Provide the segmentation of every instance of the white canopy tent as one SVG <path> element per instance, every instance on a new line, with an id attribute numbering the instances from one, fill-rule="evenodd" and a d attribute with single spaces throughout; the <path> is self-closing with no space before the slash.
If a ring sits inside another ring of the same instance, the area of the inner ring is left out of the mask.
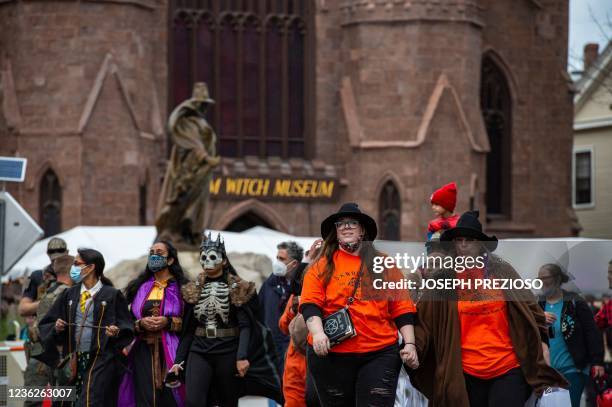
<path id="1" fill-rule="evenodd" d="M 575 280 L 569 283 L 583 292 L 600 294 L 608 290 L 608 285 L 606 272 L 608 263 L 612 257 L 612 241 L 580 238 L 555 238 L 551 239 L 507 239 L 501 241 L 496 253 L 512 263 L 523 278 L 535 278 L 540 265 L 551 262 L 557 263 L 572 275 Z M 137 259 L 145 256 L 156 235 L 156 230 L 153 226 L 135 227 L 94 227 L 80 226 L 57 235 L 66 241 L 71 254 L 75 254 L 78 247 L 94 248 L 103 253 L 106 261 L 106 269 L 109 270 L 123 261 Z M 294 240 L 307 250 L 317 237 L 298 237 L 259 226 L 240 233 L 221 231 L 228 252 L 260 254 L 274 260 L 277 251 L 276 247 L 281 241 Z M 50 262 L 45 252 L 48 238 L 38 241 L 2 278 L 2 282 L 14 280 L 46 266 Z M 423 251 L 423 243 L 393 242 L 377 241 L 377 247 L 387 253 L 393 255 L 398 252 L 405 252 L 417 256 Z M 213 238 L 219 232 L 212 230 Z"/>
<path id="2" fill-rule="evenodd" d="M 608 283 L 607 276 L 608 264 L 612 259 L 612 240 L 594 239 L 570 237 L 564 238 L 501 239 L 494 254 L 511 264 L 523 279 L 537 279 L 538 271 L 543 264 L 553 263 L 558 265 L 570 275 L 570 281 L 563 288 L 573 291 L 598 295 L 608 292 Z M 377 248 L 394 257 L 398 252 L 417 257 L 424 252 L 423 242 L 393 242 L 377 241 Z"/>
<path id="3" fill-rule="evenodd" d="M 102 252 L 105 258 L 107 268 L 111 268 L 122 260 L 138 257 L 146 253 L 157 232 L 154 227 L 98 227 L 78 226 L 55 236 L 65 240 L 69 249 L 70 254 L 75 254 L 78 247 L 93 248 Z M 32 271 L 41 269 L 50 263 L 46 251 L 46 247 L 51 237 L 40 240 L 34 244 L 30 249 L 2 278 L 2 282 L 14 280 L 23 276 L 28 276 Z"/>
<path id="4" fill-rule="evenodd" d="M 124 260 L 136 259 L 147 254 L 150 247 L 156 236 L 156 228 L 151 226 L 133 227 L 99 227 L 79 226 L 57 235 L 65 240 L 71 254 L 75 254 L 77 248 L 83 247 L 92 248 L 100 251 L 104 256 L 106 263 L 106 269 L 110 269 Z M 261 227 L 256 227 L 241 233 L 221 231 L 228 252 L 254 253 L 264 255 L 273 260 L 276 256 L 276 247 L 278 243 L 288 240 L 294 240 L 307 250 L 316 238 L 298 237 Z M 29 275 L 32 271 L 44 268 L 50 262 L 46 252 L 46 247 L 51 237 L 38 241 L 2 278 L 2 283 Z M 214 239 L 219 231 L 210 230 Z"/>

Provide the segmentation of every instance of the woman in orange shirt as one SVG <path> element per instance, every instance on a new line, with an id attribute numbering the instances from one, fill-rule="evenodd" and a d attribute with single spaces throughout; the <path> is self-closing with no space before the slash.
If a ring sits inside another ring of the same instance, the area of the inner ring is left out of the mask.
<path id="1" fill-rule="evenodd" d="M 562 376 L 547 364 L 547 329 L 543 312 L 538 306 L 532 293 L 528 290 L 501 290 L 476 288 L 475 280 L 494 279 L 521 279 L 511 265 L 491 253 L 497 248 L 497 239 L 483 234 L 477 211 L 468 211 L 461 216 L 456 226 L 442 233 L 440 240 L 448 243 L 447 251 L 450 256 L 454 256 L 454 264 L 473 265 L 463 270 L 440 270 L 434 278 L 455 278 L 464 280 L 466 289 L 449 292 L 426 292 L 419 302 L 419 324 L 415 330 L 416 341 L 420 359 L 424 361 L 423 366 L 411 375 L 412 383 L 430 400 L 430 406 L 483 407 L 513 407 L 522 406 L 533 391 L 540 396 L 546 387 L 565 387 L 566 383 Z M 465 280 L 470 280 L 470 287 Z M 437 297 L 441 294 L 448 297 Z"/>
<path id="2" fill-rule="evenodd" d="M 322 406 L 393 406 L 402 359 L 410 368 L 418 368 L 413 325 L 416 308 L 406 294 L 405 299 L 368 297 L 367 293 L 374 278 L 398 278 L 397 269 L 386 270 L 381 274 L 373 274 L 374 257 L 385 255 L 375 250 L 372 243 L 377 233 L 376 223 L 371 217 L 362 212 L 354 202 L 342 205 L 339 211 L 325 219 L 321 225 L 321 234 L 325 240 L 319 257 L 305 276 L 300 303 L 300 309 L 306 321 L 310 334 L 306 360 Z M 356 334 L 336 344 L 331 344 L 328 335 L 332 335 L 338 320 L 329 321 L 324 326 L 323 319 L 347 307 Z M 401 352 L 397 344 L 397 333 L 399 329 L 405 342 Z"/>

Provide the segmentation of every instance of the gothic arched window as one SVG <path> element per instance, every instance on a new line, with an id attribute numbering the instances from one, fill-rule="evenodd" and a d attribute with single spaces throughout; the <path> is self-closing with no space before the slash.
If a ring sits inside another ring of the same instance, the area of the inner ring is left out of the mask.
<path id="1" fill-rule="evenodd" d="M 58 177 L 52 169 L 48 169 L 41 178 L 39 192 L 39 218 L 41 226 L 44 231 L 45 237 L 55 235 L 61 232 L 62 224 L 61 220 L 62 202 L 62 192 Z"/>
<path id="2" fill-rule="evenodd" d="M 511 182 L 512 132 L 512 101 L 509 86 L 506 77 L 500 68 L 490 58 L 486 57 L 482 60 L 481 93 L 481 108 L 491 148 L 487 158 L 486 202 L 488 215 L 509 218 L 511 213 Z"/>
<path id="3" fill-rule="evenodd" d="M 398 241 L 400 240 L 401 216 L 401 204 L 399 192 L 395 185 L 392 181 L 387 181 L 383 187 L 379 199 L 379 207 L 380 231 L 380 239 Z"/>
<path id="4" fill-rule="evenodd" d="M 148 191 L 148 177 L 143 183 L 139 185 L 139 225 L 143 226 L 148 224 L 147 214 L 148 208 L 147 209 Z"/>
<path id="5" fill-rule="evenodd" d="M 170 97 L 172 108 L 189 97 L 194 82 L 205 81 L 215 102 L 206 116 L 218 134 L 219 152 L 222 156 L 239 157 L 254 155 L 262 157 L 277 156 L 285 158 L 306 156 L 306 116 L 310 110 L 307 93 L 309 70 L 305 64 L 310 43 L 307 33 L 312 13 L 312 2 L 307 0 L 178 0 L 171 2 L 170 55 Z"/>

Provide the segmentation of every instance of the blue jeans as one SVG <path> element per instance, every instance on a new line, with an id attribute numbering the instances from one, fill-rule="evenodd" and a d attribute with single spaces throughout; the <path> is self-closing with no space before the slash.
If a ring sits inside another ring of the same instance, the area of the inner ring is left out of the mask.
<path id="1" fill-rule="evenodd" d="M 564 374 L 565 378 L 569 381 L 570 385 L 569 389 L 572 407 L 580 407 L 580 401 L 582 393 L 586 383 L 587 375 L 580 372 L 573 373 Z"/>

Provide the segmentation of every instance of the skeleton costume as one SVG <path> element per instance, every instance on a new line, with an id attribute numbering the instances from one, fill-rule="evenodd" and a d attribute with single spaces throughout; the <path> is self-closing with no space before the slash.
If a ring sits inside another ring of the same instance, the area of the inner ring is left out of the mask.
<path id="1" fill-rule="evenodd" d="M 183 373 L 186 386 L 186 406 L 196 406 L 216 405 L 224 407 L 237 406 L 239 397 L 246 394 L 260 395 L 275 399 L 280 401 L 280 379 L 275 367 L 275 354 L 269 333 L 257 319 L 257 297 L 254 283 L 245 281 L 238 276 L 226 257 L 225 248 L 219 234 L 213 242 L 210 232 L 201 245 L 200 262 L 204 270 L 223 268 L 222 274 L 216 278 L 208 277 L 205 270 L 198 276 L 197 281 L 184 285 L 181 291 L 186 304 L 181 341 L 177 351 L 175 363 L 186 362 Z M 250 367 L 245 378 L 238 378 L 236 364 L 238 360 L 249 360 Z"/>

